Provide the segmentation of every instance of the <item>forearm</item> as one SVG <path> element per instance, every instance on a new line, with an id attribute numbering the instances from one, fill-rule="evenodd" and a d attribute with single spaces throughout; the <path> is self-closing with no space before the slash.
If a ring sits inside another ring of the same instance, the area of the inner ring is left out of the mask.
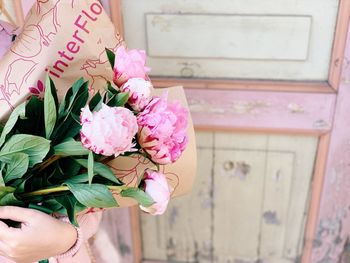
<path id="1" fill-rule="evenodd" d="M 69 223 L 65 222 L 61 222 L 62 226 L 62 237 L 61 235 L 58 239 L 57 250 L 55 254 L 56 255 L 60 255 L 65 253 L 70 250 L 70 249 L 76 245 L 78 237 L 78 233 L 76 228 L 72 225 Z"/>

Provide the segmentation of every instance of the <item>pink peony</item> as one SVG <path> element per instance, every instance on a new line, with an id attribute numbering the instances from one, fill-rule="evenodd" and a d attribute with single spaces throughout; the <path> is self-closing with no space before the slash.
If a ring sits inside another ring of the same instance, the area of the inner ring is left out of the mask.
<path id="1" fill-rule="evenodd" d="M 144 207 L 140 205 L 141 209 L 146 212 L 153 215 L 159 215 L 163 214 L 166 210 L 168 203 L 170 199 L 171 190 L 164 174 L 151 170 L 146 170 L 144 175 L 143 184 L 144 182 L 145 192 L 154 200 L 154 204 L 149 207 Z"/>
<path id="2" fill-rule="evenodd" d="M 123 92 L 128 92 L 129 94 L 129 98 L 128 102 L 132 108 L 136 111 L 142 111 L 148 104 L 150 100 L 153 87 L 151 83 L 151 82 L 145 80 L 141 78 L 130 78 L 126 83 L 122 85 L 121 90 Z"/>
<path id="3" fill-rule="evenodd" d="M 12 40 L 14 32 L 14 30 L 13 26 L 3 21 L 0 21 L 0 59 L 2 58 L 4 54 L 8 51 L 12 44 Z"/>
<path id="4" fill-rule="evenodd" d="M 80 133 L 83 146 L 98 154 L 109 156 L 114 155 L 115 157 L 128 151 L 133 151 L 134 144 L 133 142 L 133 138 L 137 132 L 138 127 L 136 118 L 130 110 L 122 107 L 110 107 L 104 104 L 103 104 L 101 109 L 97 112 L 91 112 L 87 106 L 83 109 L 80 118 L 82 126 Z"/>
<path id="5" fill-rule="evenodd" d="M 159 164 L 167 164 L 175 162 L 181 155 L 185 149 L 188 142 L 188 137 L 186 131 L 188 120 L 188 111 L 178 102 L 168 103 L 166 93 L 161 97 L 154 97 L 143 111 L 138 117 L 139 130 L 138 133 L 138 139 L 141 146 L 150 156 L 153 161 Z"/>
<path id="6" fill-rule="evenodd" d="M 115 58 L 114 72 L 114 76 L 113 80 L 116 85 L 120 87 L 124 83 L 131 78 L 139 78 L 146 79 L 147 77 L 147 73 L 151 70 L 145 66 L 146 60 L 146 54 L 144 50 L 134 50 L 126 51 L 125 47 L 122 46 L 118 48 Z"/>

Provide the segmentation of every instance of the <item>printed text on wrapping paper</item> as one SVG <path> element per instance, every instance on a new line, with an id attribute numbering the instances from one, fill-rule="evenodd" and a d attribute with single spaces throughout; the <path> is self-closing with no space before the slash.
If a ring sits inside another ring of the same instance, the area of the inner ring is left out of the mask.
<path id="1" fill-rule="evenodd" d="M 75 56 L 73 56 L 80 51 L 81 47 L 85 42 L 84 38 L 85 38 L 87 34 L 90 34 L 90 30 L 87 27 L 89 21 L 96 22 L 98 15 L 102 14 L 103 8 L 99 3 L 95 2 L 90 7 L 89 11 L 82 10 L 80 15 L 76 19 L 74 23 L 76 29 L 72 36 L 71 40 L 66 44 L 66 50 L 61 50 L 57 52 L 60 57 L 53 65 L 52 67 L 48 67 L 44 70 L 52 76 L 57 77 L 55 78 L 60 78 L 62 73 L 68 68 L 70 63 L 74 62 Z"/>

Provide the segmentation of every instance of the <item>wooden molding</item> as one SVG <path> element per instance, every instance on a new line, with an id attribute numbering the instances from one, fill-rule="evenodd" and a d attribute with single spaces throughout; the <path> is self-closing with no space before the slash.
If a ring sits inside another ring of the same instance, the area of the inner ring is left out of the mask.
<path id="1" fill-rule="evenodd" d="M 346 0 L 340 0 L 337 22 L 336 29 L 328 78 L 328 80 L 324 82 L 319 82 L 275 81 L 251 80 L 230 80 L 220 79 L 216 80 L 206 79 L 187 79 L 179 78 L 157 77 L 152 78 L 153 83 L 157 87 L 174 86 L 174 84 L 179 85 L 179 83 L 183 83 L 185 88 L 198 88 L 223 89 L 258 90 L 300 92 L 325 93 L 334 93 L 338 90 L 339 82 L 340 84 L 341 66 L 343 61 L 348 24 L 350 17 L 350 1 Z M 122 0 L 110 0 L 110 8 L 112 21 L 121 35 L 124 36 L 124 30 L 122 14 Z"/>
<path id="2" fill-rule="evenodd" d="M 318 217 L 323 189 L 327 159 L 329 150 L 330 138 L 330 132 L 320 137 L 319 143 L 315 165 L 315 169 L 311 189 L 311 199 L 309 205 L 309 209 L 307 218 L 306 229 L 304 237 L 304 244 L 302 258 L 302 263 L 310 263 L 311 259 L 313 244 L 314 239 L 316 231 Z"/>
<path id="3" fill-rule="evenodd" d="M 152 82 L 155 87 L 159 88 L 163 88 L 172 86 L 176 86 L 180 85 L 186 88 L 199 89 L 216 89 L 254 91 L 272 91 L 295 92 L 324 93 L 334 93 L 335 91 L 328 83 L 324 82 L 303 82 L 281 81 L 271 81 L 243 80 L 226 80 L 196 79 L 174 78 L 168 78 L 152 77 Z"/>
<path id="4" fill-rule="evenodd" d="M 339 87 L 342 68 L 342 66 L 344 59 L 344 55 L 347 35 L 350 16 L 350 1 L 346 0 L 340 0 L 338 15 L 336 29 L 334 40 L 333 49 L 330 67 L 329 76 L 329 81 L 328 79 L 329 84 L 334 90 L 338 90 Z"/>
<path id="5" fill-rule="evenodd" d="M 336 95 L 323 93 L 299 93 L 293 92 L 259 91 L 211 89 L 196 89 L 188 88 L 185 91 L 194 125 L 197 130 L 208 130 L 243 131 L 291 134 L 299 134 L 319 136 L 330 131 L 332 127 L 334 109 L 336 102 Z"/>
<path id="6" fill-rule="evenodd" d="M 131 223 L 132 243 L 132 250 L 134 261 L 134 263 L 141 263 L 142 261 L 142 249 L 141 230 L 139 209 L 138 205 L 133 207 L 129 208 Z"/>

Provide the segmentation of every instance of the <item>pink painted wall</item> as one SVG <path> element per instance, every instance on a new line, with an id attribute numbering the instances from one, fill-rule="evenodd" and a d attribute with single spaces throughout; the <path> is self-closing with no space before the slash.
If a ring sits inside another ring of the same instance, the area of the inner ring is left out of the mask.
<path id="1" fill-rule="evenodd" d="M 350 31 L 349 29 L 341 83 L 339 90 L 331 139 L 329 155 L 326 167 L 326 173 L 323 192 L 321 202 L 317 228 L 313 247 L 312 263 L 337 263 L 344 250 L 346 242 L 350 235 Z"/>

